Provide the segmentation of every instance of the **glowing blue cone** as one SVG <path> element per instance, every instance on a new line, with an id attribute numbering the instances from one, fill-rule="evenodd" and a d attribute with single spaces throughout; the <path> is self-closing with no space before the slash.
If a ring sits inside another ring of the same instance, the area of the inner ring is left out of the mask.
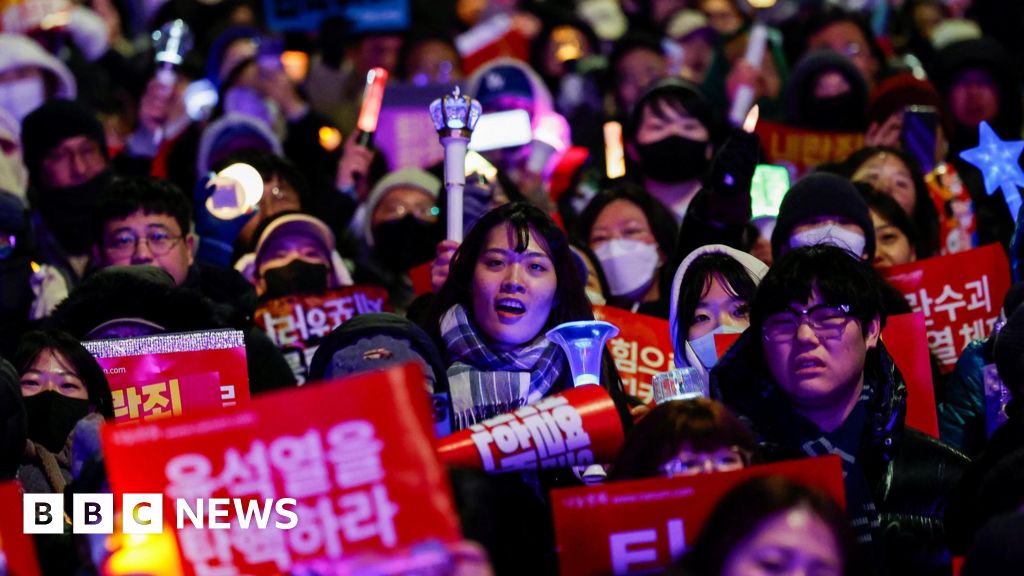
<path id="1" fill-rule="evenodd" d="M 600 384 L 601 359 L 606 341 L 619 333 L 619 329 L 609 322 L 588 320 L 562 323 L 546 333 L 548 339 L 562 347 L 568 358 L 575 387 L 590 384 Z"/>

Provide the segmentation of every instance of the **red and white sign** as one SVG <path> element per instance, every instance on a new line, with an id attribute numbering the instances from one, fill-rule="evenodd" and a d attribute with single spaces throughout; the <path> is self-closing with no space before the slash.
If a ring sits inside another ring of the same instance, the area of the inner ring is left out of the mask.
<path id="1" fill-rule="evenodd" d="M 846 502 L 839 456 L 828 456 L 747 468 L 739 471 L 670 478 L 660 478 L 620 482 L 578 488 L 556 489 L 551 493 L 561 576 L 593 576 L 647 574 L 658 574 L 685 551 L 687 545 L 692 542 L 718 501 L 736 485 L 750 478 L 772 475 L 782 475 L 796 481 L 822 489 L 841 505 Z"/>
<path id="2" fill-rule="evenodd" d="M 622 425 L 613 400 L 605 389 L 597 385 L 584 385 L 569 391 L 545 398 L 538 402 L 491 418 L 439 440 L 438 452 L 443 462 L 449 466 L 481 469 L 489 473 L 500 473 L 543 468 L 558 468 L 611 462 L 618 453 L 624 439 Z"/>
<path id="3" fill-rule="evenodd" d="M 39 576 L 41 572 L 38 563 L 32 536 L 25 534 L 23 528 L 23 496 L 20 485 L 14 481 L 0 484 L 0 543 L 0 573 L 16 576 Z"/>
<path id="4" fill-rule="evenodd" d="M 234 330 L 214 330 L 199 332 L 166 334 L 124 339 L 85 341 L 82 345 L 93 354 L 104 371 L 113 396 L 115 422 L 139 420 L 145 421 L 179 415 L 207 408 L 230 408 L 249 399 L 249 385 L 243 332 Z"/>
<path id="5" fill-rule="evenodd" d="M 932 258 L 890 268 L 883 272 L 887 280 L 903 294 L 914 311 L 924 313 L 928 344 L 945 373 L 951 371 L 964 347 L 973 340 L 988 338 L 999 315 L 1003 299 L 1011 284 L 1009 263 L 1000 245 L 992 244 L 974 250 Z"/>
<path id="6" fill-rule="evenodd" d="M 609 322 L 621 329 L 619 335 L 607 342 L 614 360 L 616 368 L 622 380 L 624 391 L 629 395 L 639 399 L 646 404 L 653 406 L 654 402 L 652 385 L 653 375 L 674 369 L 674 355 L 668 320 L 636 313 L 609 306 L 594 306 L 595 319 Z"/>
<path id="7" fill-rule="evenodd" d="M 268 301 L 257 309 L 253 319 L 278 347 L 307 348 L 356 315 L 373 312 L 390 312 L 391 308 L 386 289 L 376 286 L 351 286 L 316 295 L 289 296 Z"/>
<path id="8" fill-rule="evenodd" d="M 104 427 L 102 441 L 115 502 L 125 493 L 163 493 L 165 510 L 175 510 L 174 499 L 225 498 L 264 501 L 294 498 L 297 521 L 293 529 L 241 528 L 236 514 L 229 512 L 230 529 L 199 529 L 187 520 L 176 532 L 186 574 L 275 574 L 297 572 L 359 554 L 397 549 L 429 539 L 452 543 L 461 537 L 446 477 L 434 451 L 432 424 L 419 366 L 410 364 L 327 383 L 264 395 L 228 413 L 186 414 L 177 419 Z"/>
<path id="9" fill-rule="evenodd" d="M 889 317 L 882 335 L 885 346 L 905 380 L 908 389 L 906 424 L 935 438 L 939 437 L 936 406 L 924 315 L 918 311 L 914 313 L 897 315 Z"/>

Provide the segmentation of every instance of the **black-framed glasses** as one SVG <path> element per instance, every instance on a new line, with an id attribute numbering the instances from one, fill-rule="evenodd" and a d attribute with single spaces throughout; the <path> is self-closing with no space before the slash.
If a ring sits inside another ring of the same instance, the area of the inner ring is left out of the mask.
<path id="1" fill-rule="evenodd" d="M 775 343 L 783 343 L 788 342 L 795 338 L 797 332 L 802 324 L 806 323 L 819 339 L 835 339 L 841 336 L 850 318 L 850 305 L 831 306 L 822 304 L 798 311 L 791 309 L 780 312 L 767 317 L 762 328 L 762 334 L 765 341 Z"/>
<path id="2" fill-rule="evenodd" d="M 150 252 L 155 256 L 162 256 L 168 253 L 183 237 L 182 235 L 172 235 L 166 232 L 158 231 L 151 231 L 142 237 L 130 232 L 122 232 L 108 239 L 104 247 L 110 255 L 117 257 L 126 257 L 134 254 L 140 241 L 145 241 Z"/>

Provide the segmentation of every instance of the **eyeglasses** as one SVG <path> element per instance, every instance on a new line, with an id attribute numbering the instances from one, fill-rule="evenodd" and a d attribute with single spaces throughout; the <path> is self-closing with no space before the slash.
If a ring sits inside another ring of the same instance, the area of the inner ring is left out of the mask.
<path id="1" fill-rule="evenodd" d="M 802 324 L 806 323 L 819 339 L 835 339 L 841 336 L 850 318 L 850 305 L 833 306 L 819 305 L 799 311 L 791 309 L 774 314 L 766 319 L 762 328 L 762 334 L 765 341 L 775 343 L 786 343 L 793 339 Z"/>
<path id="2" fill-rule="evenodd" d="M 702 473 L 723 472 L 741 469 L 748 465 L 752 454 L 736 446 L 732 446 L 725 449 L 721 449 L 711 453 L 687 453 L 671 459 L 661 467 L 662 472 L 668 477 L 697 475 Z"/>
<path id="3" fill-rule="evenodd" d="M 126 232 L 117 235 L 107 241 L 105 247 L 106 251 L 111 255 L 117 257 L 127 257 L 135 253 L 139 242 L 143 239 L 151 253 L 155 256 L 163 256 L 169 252 L 183 236 L 179 235 L 175 236 L 164 232 L 153 231 L 142 237 Z"/>

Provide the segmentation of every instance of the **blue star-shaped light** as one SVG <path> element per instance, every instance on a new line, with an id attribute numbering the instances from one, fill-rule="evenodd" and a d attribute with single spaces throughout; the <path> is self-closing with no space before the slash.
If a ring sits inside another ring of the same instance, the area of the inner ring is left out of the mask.
<path id="1" fill-rule="evenodd" d="M 1019 164 L 1018 160 L 1024 148 L 1024 141 L 1002 141 L 991 128 L 988 123 L 983 121 L 979 126 L 979 145 L 974 148 L 962 151 L 959 157 L 975 166 L 982 172 L 987 194 L 991 195 L 995 190 L 1001 188 L 1012 217 L 1016 220 L 1022 201 L 1018 186 L 1024 186 L 1024 173 Z"/>

